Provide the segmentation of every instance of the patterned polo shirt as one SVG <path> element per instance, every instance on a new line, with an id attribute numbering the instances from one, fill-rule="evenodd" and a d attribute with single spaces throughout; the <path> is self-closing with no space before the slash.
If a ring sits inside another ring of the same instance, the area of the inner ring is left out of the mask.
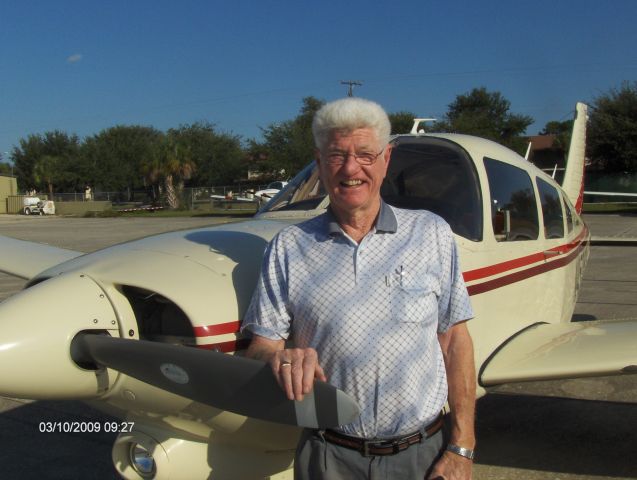
<path id="1" fill-rule="evenodd" d="M 267 248 L 258 285 L 241 329 L 273 340 L 290 339 L 295 347 L 314 347 L 329 382 L 355 398 L 361 408 L 361 418 L 339 429 L 344 434 L 367 438 L 386 438 L 410 433 L 423 427 L 438 415 L 447 398 L 446 373 L 437 335 L 473 315 L 459 265 L 453 234 L 445 221 L 430 212 L 396 209 L 382 202 L 375 226 L 358 244 L 343 232 L 330 211 L 308 221 L 285 228 L 275 236 Z"/>

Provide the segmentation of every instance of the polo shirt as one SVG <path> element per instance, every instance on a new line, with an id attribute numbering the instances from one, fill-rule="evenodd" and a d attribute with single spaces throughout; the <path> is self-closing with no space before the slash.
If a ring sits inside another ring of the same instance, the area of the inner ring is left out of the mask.
<path id="1" fill-rule="evenodd" d="M 432 421 L 444 406 L 447 396 L 446 372 L 437 334 L 447 331 L 450 327 L 473 316 L 468 294 L 461 275 L 454 237 L 448 224 L 432 212 L 397 209 L 381 202 L 381 208 L 373 229 L 358 244 L 345 234 L 330 211 L 307 221 L 287 227 L 277 234 L 266 249 L 259 281 L 243 323 L 242 331 L 275 340 L 290 340 L 295 347 L 316 349 L 329 383 L 351 395 L 361 407 L 360 418 L 339 428 L 342 433 L 363 438 L 388 438 L 413 432 Z"/>

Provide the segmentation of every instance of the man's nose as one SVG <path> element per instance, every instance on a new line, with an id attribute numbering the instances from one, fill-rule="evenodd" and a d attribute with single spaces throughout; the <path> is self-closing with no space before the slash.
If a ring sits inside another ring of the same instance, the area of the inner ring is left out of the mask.
<path id="1" fill-rule="evenodd" d="M 341 168 L 346 171 L 357 171 L 360 169 L 360 165 L 356 157 L 356 153 L 352 152 L 345 153 L 345 159 L 343 164 Z"/>

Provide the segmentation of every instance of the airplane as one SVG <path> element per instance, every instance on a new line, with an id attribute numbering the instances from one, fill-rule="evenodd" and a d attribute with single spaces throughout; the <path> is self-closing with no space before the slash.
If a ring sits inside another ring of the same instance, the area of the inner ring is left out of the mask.
<path id="1" fill-rule="evenodd" d="M 291 478 L 294 452 L 301 425 L 335 425 L 356 414 L 356 407 L 343 392 L 317 382 L 314 393 L 301 404 L 283 399 L 265 365 L 240 356 L 250 341 L 237 333 L 256 283 L 266 243 L 284 226 L 324 213 L 329 203 L 313 161 L 261 209 L 252 221 L 167 233 L 113 246 L 87 254 L 0 236 L 0 270 L 28 280 L 25 289 L 0 303 L 0 395 L 19 398 L 82 400 L 123 420 L 113 427 L 119 434 L 111 452 L 117 473 L 125 479 L 226 478 Z M 490 387 L 509 382 L 629 373 L 637 371 L 637 322 L 570 322 L 589 252 L 590 232 L 580 216 L 582 210 L 586 106 L 578 102 L 565 179 L 562 186 L 511 150 L 491 141 L 466 135 L 415 133 L 394 136 L 391 163 L 380 193 L 388 204 L 403 208 L 430 210 L 446 219 L 454 232 L 475 317 L 468 325 L 474 342 L 479 396 L 485 395 Z M 51 428 L 98 428 L 81 422 Z"/>

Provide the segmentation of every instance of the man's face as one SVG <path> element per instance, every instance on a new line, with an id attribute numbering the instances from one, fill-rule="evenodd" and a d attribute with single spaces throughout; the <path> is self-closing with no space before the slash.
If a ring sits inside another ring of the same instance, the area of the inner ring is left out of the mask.
<path id="1" fill-rule="evenodd" d="M 335 212 L 341 211 L 351 213 L 358 211 L 368 211 L 375 215 L 379 204 L 381 184 L 387 172 L 391 150 L 391 146 L 380 144 L 376 134 L 371 128 L 360 128 L 349 132 L 337 131 L 332 131 L 324 149 L 318 152 L 317 161 L 322 182 L 330 197 L 330 203 Z M 370 165 L 361 165 L 354 155 L 362 155 L 375 156 L 380 153 Z M 329 158 L 335 154 L 344 154 L 345 158 L 342 164 L 331 164 Z"/>

